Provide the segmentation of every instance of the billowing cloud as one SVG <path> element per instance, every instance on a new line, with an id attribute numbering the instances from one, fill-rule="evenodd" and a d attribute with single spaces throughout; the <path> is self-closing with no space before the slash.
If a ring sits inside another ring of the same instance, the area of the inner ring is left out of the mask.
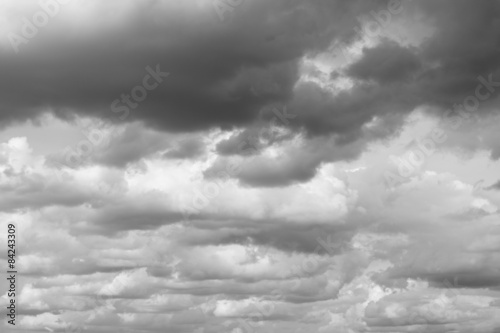
<path id="1" fill-rule="evenodd" d="M 72 1 L 7 1 L 0 3 L 0 22 L 6 34 L 0 44 L 0 247 L 8 249 L 8 224 L 15 225 L 17 254 L 16 328 L 21 331 L 158 332 L 234 333 L 252 331 L 291 332 L 456 332 L 497 333 L 500 329 L 500 253 L 499 130 L 500 52 L 498 47 L 500 3 L 496 1 L 276 1 Z M 10 301 L 5 278 L 0 284 L 0 306 L 5 307 Z M 0 265 L 7 268 L 9 252 L 1 250 Z M 12 325 L 2 320 L 2 331 Z"/>

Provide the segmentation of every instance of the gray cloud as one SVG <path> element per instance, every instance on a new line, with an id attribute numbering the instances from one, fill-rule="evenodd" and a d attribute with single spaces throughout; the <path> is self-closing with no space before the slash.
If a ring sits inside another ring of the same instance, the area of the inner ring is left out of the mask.
<path id="1" fill-rule="evenodd" d="M 402 80 L 409 79 L 411 74 L 416 72 L 420 67 L 418 56 L 409 49 L 401 46 L 394 41 L 386 40 L 372 48 L 365 48 L 361 59 L 347 68 L 346 73 L 351 77 L 364 80 L 373 80 L 382 84 L 401 81 Z"/>
<path id="2" fill-rule="evenodd" d="M 411 30 L 410 37 L 424 26 L 432 32 L 418 44 L 384 37 L 370 42 L 356 58 L 325 72 L 320 68 L 338 60 L 330 53 L 339 42 L 354 43 L 364 37 L 356 34 L 361 15 L 387 8 L 386 1 L 356 1 L 248 0 L 234 11 L 232 21 L 220 24 L 210 1 L 145 1 L 89 1 L 69 23 L 62 13 L 15 55 L 3 48 L 0 63 L 0 127 L 50 111 L 69 121 L 89 116 L 112 133 L 108 144 L 97 146 L 78 167 L 60 167 L 61 154 L 43 156 L 22 137 L 0 145 L 0 207 L 2 221 L 19 223 L 22 270 L 20 307 L 25 315 L 20 329 L 34 332 L 45 326 L 62 332 L 65 321 L 76 321 L 91 332 L 138 331 L 220 332 L 258 322 L 266 331 L 349 332 L 472 332 L 490 333 L 480 323 L 496 326 L 499 316 L 499 273 L 498 192 L 475 189 L 469 179 L 495 179 L 495 160 L 491 169 L 483 166 L 486 154 L 463 166 L 447 154 L 438 153 L 410 176 L 389 189 L 383 184 L 384 171 L 398 169 L 387 156 L 416 148 L 423 130 L 408 120 L 436 121 L 427 114 L 411 113 L 416 109 L 437 115 L 475 93 L 479 74 L 494 81 L 473 122 L 450 134 L 440 148 L 459 148 L 470 153 L 487 151 L 494 160 L 499 154 L 497 123 L 500 57 L 499 1 L 406 1 L 404 12 L 393 19 L 396 26 Z M 123 96 L 139 85 L 155 66 L 170 74 L 136 106 L 128 106 Z M 91 301 L 110 285 L 116 287 L 106 309 Z M 255 320 L 257 305 L 272 305 L 272 312 Z M 293 117 L 279 120 L 271 107 L 278 105 Z M 450 296 L 447 281 L 458 281 L 460 296 Z M 26 5 L 17 12 L 28 15 L 35 6 Z M 122 111 L 113 113 L 111 105 L 117 99 Z M 485 189 L 500 189 L 500 181 Z M 5 250 L 0 256 L 2 263 L 8 258 Z M 321 53 L 318 63 L 308 60 Z"/>
<path id="3" fill-rule="evenodd" d="M 169 137 L 161 133 L 148 130 L 138 124 L 134 124 L 124 128 L 116 133 L 112 133 L 112 137 L 109 144 L 104 144 L 96 147 L 96 152 L 92 154 L 89 159 L 96 163 L 109 166 L 121 168 L 125 167 L 127 164 L 135 162 L 152 155 L 159 151 L 163 150 L 170 146 Z"/>
<path id="4" fill-rule="evenodd" d="M 170 150 L 163 154 L 163 157 L 169 159 L 191 159 L 199 157 L 205 152 L 205 144 L 198 138 L 192 138 L 190 139 L 186 139 L 179 142 L 176 147 Z"/>
<path id="5" fill-rule="evenodd" d="M 130 115 L 126 120 L 141 120 L 153 127 L 171 131 L 191 131 L 205 128 L 241 126 L 250 122 L 257 116 L 259 108 L 272 101 L 282 100 L 291 93 L 291 89 L 297 78 L 296 62 L 301 55 L 326 48 L 333 38 L 347 38 L 353 34 L 354 16 L 373 7 L 360 1 L 347 4 L 340 2 L 310 4 L 280 0 L 275 2 L 257 1 L 247 5 L 237 20 L 230 25 L 217 25 L 205 12 L 197 11 L 196 4 L 187 2 L 183 5 L 168 1 L 137 3 L 128 2 L 129 10 L 124 10 L 123 19 L 117 22 L 120 29 L 99 28 L 99 33 L 92 31 L 86 37 L 73 34 L 71 29 L 61 29 L 61 22 L 53 20 L 51 28 L 32 39 L 28 45 L 21 45 L 20 57 L 6 51 L 0 66 L 1 77 L 13 79 L 0 82 L 2 102 L 2 123 L 34 116 L 43 110 L 52 109 L 60 117 L 67 117 L 67 111 L 101 117 L 117 123 L 121 114 L 112 113 L 111 103 L 123 94 L 130 94 L 132 88 L 143 83 L 147 66 L 171 73 L 157 88 L 149 92 L 147 98 L 134 109 L 129 108 Z M 256 96 L 249 89 L 263 80 L 273 83 L 279 90 Z M 106 25 L 106 7 L 97 5 L 94 15 L 104 14 L 103 19 L 92 22 L 97 28 Z M 22 83 L 30 80 L 29 88 Z M 28 77 L 26 73 L 40 73 Z"/>
<path id="6" fill-rule="evenodd" d="M 338 148 L 351 142 L 377 140 L 376 136 L 367 136 L 362 127 L 377 118 L 384 121 L 407 114 L 419 105 L 433 105 L 448 108 L 474 93 L 480 75 L 499 82 L 500 52 L 495 45 L 499 32 L 497 20 L 499 9 L 498 1 L 456 2 L 441 2 L 439 6 L 430 1 L 406 4 L 401 19 L 414 15 L 423 15 L 434 30 L 433 35 L 418 46 L 408 47 L 386 39 L 373 47 L 364 49 L 360 59 L 346 68 L 344 73 L 357 80 L 354 86 L 334 94 L 314 83 L 302 83 L 294 88 L 299 76 L 299 62 L 302 56 L 326 50 L 333 42 L 356 42 L 357 18 L 373 9 L 387 8 L 384 2 L 338 1 L 316 3 L 276 1 L 272 2 L 256 1 L 239 9 L 232 24 L 219 26 L 192 4 L 178 5 L 168 2 L 151 2 L 130 5 L 133 10 L 123 12 L 124 18 L 135 18 L 117 22 L 121 29 L 113 30 L 102 29 L 98 36 L 90 31 L 90 38 L 72 35 L 69 29 L 58 29 L 60 22 L 54 20 L 53 27 L 24 45 L 21 58 L 6 52 L 0 65 L 1 108 L 0 121 L 5 124 L 15 119 L 32 118 L 47 108 L 61 117 L 70 117 L 69 112 L 104 118 L 115 124 L 125 114 L 112 112 L 111 103 L 117 100 L 122 111 L 129 109 L 125 121 L 140 121 L 158 130 L 174 132 L 194 131 L 216 127 L 224 129 L 243 127 L 245 133 L 218 144 L 217 151 L 220 155 L 257 154 L 266 146 L 275 145 L 293 136 L 272 139 L 264 145 L 254 140 L 263 120 L 270 120 L 274 115 L 262 112 L 262 108 L 276 102 L 288 106 L 288 112 L 297 116 L 291 122 L 278 125 L 309 136 L 340 135 L 336 142 Z M 363 151 L 365 144 L 352 146 L 353 151 L 338 158 L 314 155 L 307 158 L 288 160 L 283 166 L 260 158 L 238 176 L 242 182 L 255 186 L 281 186 L 310 179 L 322 162 L 351 158 Z M 167 147 L 161 137 L 137 137 L 134 141 L 96 157 L 100 163 L 120 167 Z M 170 74 L 135 107 L 127 107 L 122 94 L 129 94 L 148 74 L 147 66 Z M 192 143 L 166 152 L 165 158 L 193 158 L 201 152 L 201 146 Z M 482 103 L 480 113 L 497 111 L 495 98 Z M 256 150 L 240 152 L 242 141 L 248 141 Z M 124 49 L 132 56 L 121 56 Z M 96 27 L 105 23 L 97 20 Z"/>
<path id="7" fill-rule="evenodd" d="M 46 180 L 45 175 L 35 173 L 30 175 L 23 173 L 17 174 L 10 168 L 3 172 L 7 179 L 4 183 L 0 185 L 0 190 L 2 193 L 0 200 L 0 211 L 8 212 L 23 209 L 36 209 L 51 206 L 63 206 L 72 207 L 81 205 L 87 202 L 91 202 L 98 200 L 95 193 L 88 189 L 80 188 L 74 188 L 74 184 L 68 183 L 63 184 L 51 182 Z"/>
<path id="8" fill-rule="evenodd" d="M 491 190 L 500 190 L 500 181 L 496 182 L 495 184 L 491 184 L 493 185 L 487 187 L 486 189 Z"/>

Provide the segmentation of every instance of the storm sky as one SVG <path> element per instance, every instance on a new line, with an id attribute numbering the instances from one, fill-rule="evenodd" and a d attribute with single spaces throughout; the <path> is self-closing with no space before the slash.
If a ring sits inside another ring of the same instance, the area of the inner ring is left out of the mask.
<path id="1" fill-rule="evenodd" d="M 17 225 L 18 264 L 18 315 L 15 327 L 2 318 L 2 332 L 85 332 L 94 333 L 149 332 L 188 333 L 329 332 L 411 332 L 500 333 L 500 1 L 492 0 L 133 0 L 1 0 L 0 9 L 0 266 L 7 267 L 7 224 Z M 1 278 L 0 306 L 8 305 L 7 281 Z"/>

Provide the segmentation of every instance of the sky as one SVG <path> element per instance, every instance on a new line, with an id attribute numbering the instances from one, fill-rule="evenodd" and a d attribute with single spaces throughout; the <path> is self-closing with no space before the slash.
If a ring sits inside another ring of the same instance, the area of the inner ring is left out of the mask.
<path id="1" fill-rule="evenodd" d="M 206 333 L 315 332 L 355 333 L 362 332 L 500 333 L 500 1 L 492 0 L 309 0 L 1 0 L 0 7 L 0 305 L 2 309 L 1 332 L 24 333 L 61 332 L 115 333 L 130 332 Z M 10 295 L 8 239 L 15 229 L 15 295 Z M 14 320 L 5 309 L 15 302 Z"/>

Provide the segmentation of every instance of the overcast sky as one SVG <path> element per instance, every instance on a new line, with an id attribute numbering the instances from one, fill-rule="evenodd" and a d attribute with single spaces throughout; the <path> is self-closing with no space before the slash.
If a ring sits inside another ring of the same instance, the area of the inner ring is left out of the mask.
<path id="1" fill-rule="evenodd" d="M 1 332 L 66 332 L 117 333 L 127 332 L 210 333 L 367 332 L 500 333 L 500 1 L 492 0 L 91 0 L 1 0 L 0 9 L 0 266 L 7 271 L 7 224 L 17 225 L 17 317 L 15 327 L 2 318 Z M 9 304 L 7 280 L 1 277 L 0 304 L 3 309 Z"/>

